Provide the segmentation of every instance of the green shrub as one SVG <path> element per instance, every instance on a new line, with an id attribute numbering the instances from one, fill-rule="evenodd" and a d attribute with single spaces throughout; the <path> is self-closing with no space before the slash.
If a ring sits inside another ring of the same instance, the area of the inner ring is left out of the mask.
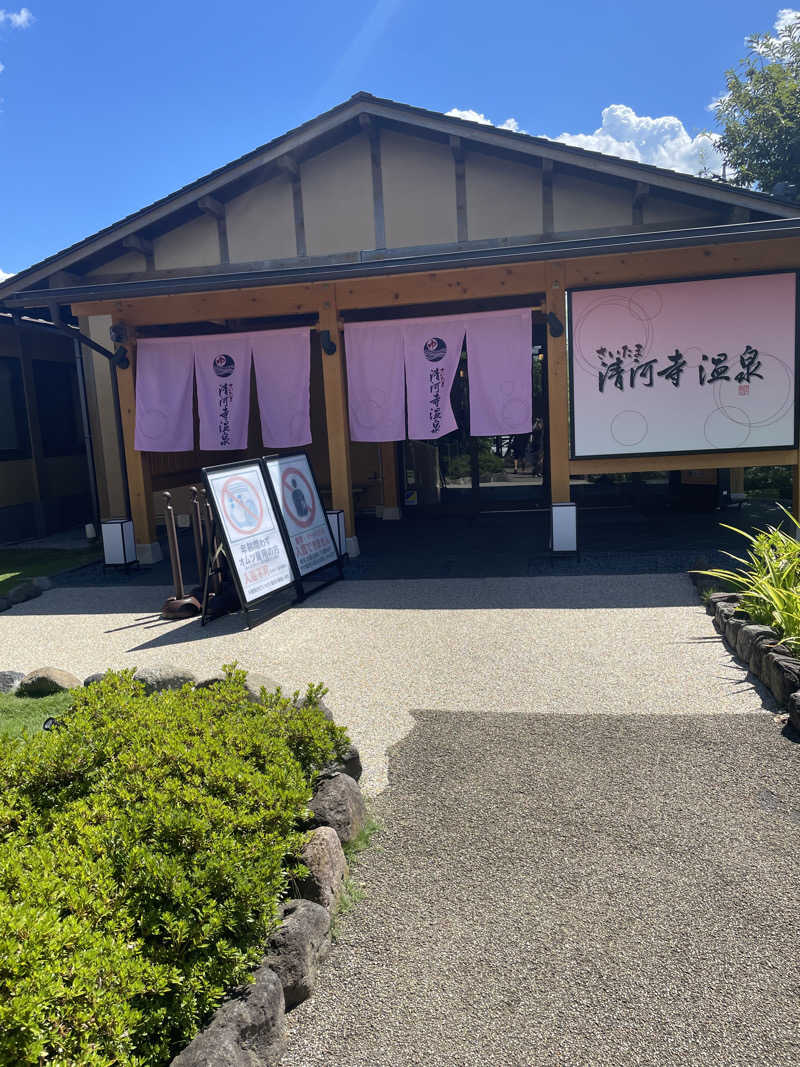
<path id="1" fill-rule="evenodd" d="M 113 675 L 77 694 L 62 726 L 46 734 L 0 740 L 0 1064 L 161 1064 L 184 1046 L 230 987 L 244 980 L 262 951 L 304 839 L 296 828 L 309 803 L 313 773 L 343 751 L 347 733 L 326 720 L 316 704 L 323 690 L 311 686 L 302 711 L 280 693 L 266 695 L 265 707 L 248 701 L 242 671 L 226 667 L 226 680 L 209 689 L 164 692 L 148 697 L 128 672 Z"/>
<path id="2" fill-rule="evenodd" d="M 793 488 L 792 481 L 792 468 L 788 466 L 772 466 L 768 467 L 753 467 L 745 468 L 744 487 L 747 494 L 752 497 L 766 498 L 772 501 L 784 499 L 791 500 Z"/>
<path id="3" fill-rule="evenodd" d="M 747 612 L 753 622 L 773 627 L 785 643 L 794 646 L 800 645 L 800 542 L 779 527 L 770 526 L 765 530 L 757 530 L 752 534 L 734 527 L 721 524 L 747 539 L 750 546 L 744 558 L 725 551 L 728 557 L 741 565 L 735 570 L 719 569 L 697 572 L 714 578 L 741 594 L 740 608 Z M 797 528 L 798 522 L 782 505 L 781 509 Z"/>

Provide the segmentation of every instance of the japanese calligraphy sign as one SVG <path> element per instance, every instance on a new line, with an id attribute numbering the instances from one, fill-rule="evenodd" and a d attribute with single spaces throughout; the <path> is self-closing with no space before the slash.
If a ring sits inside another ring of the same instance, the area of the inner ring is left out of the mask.
<path id="1" fill-rule="evenodd" d="M 264 462 L 280 508 L 300 575 L 304 576 L 338 560 L 338 552 L 307 456 L 303 452 L 294 454 L 268 457 Z"/>
<path id="2" fill-rule="evenodd" d="M 234 449 L 239 450 L 247 448 L 250 393 L 251 345 L 248 334 L 221 334 L 199 337 L 194 340 L 195 370 L 200 431 L 200 449 L 212 451 Z"/>
<path id="3" fill-rule="evenodd" d="M 663 453 L 683 453 L 793 447 L 795 443 L 796 322 L 797 274 L 782 273 L 576 291 L 569 293 L 570 373 L 573 455 L 577 458 Z"/>
<path id="4" fill-rule="evenodd" d="M 205 469 L 203 473 L 217 521 L 221 530 L 230 566 L 236 578 L 244 605 L 249 606 L 271 593 L 292 584 L 294 577 L 287 547 L 284 541 L 277 515 L 264 480 L 264 473 L 259 461 L 255 460 Z"/>

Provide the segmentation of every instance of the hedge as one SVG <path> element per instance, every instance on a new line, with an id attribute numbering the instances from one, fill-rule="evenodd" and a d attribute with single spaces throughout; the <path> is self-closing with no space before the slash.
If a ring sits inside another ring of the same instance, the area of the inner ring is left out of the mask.
<path id="1" fill-rule="evenodd" d="M 345 750 L 346 732 L 328 721 L 316 705 L 324 690 L 310 686 L 304 708 L 297 709 L 292 698 L 262 692 L 263 706 L 249 701 L 242 671 L 229 666 L 224 682 L 206 689 L 185 688 L 147 696 L 130 672 L 115 673 L 78 694 L 59 728 L 35 736 L 0 740 L 0 1064 L 164 1064 L 185 1045 L 231 987 L 246 979 L 276 921 L 277 906 L 296 872 L 303 836 L 297 828 L 308 806 L 314 772 Z"/>

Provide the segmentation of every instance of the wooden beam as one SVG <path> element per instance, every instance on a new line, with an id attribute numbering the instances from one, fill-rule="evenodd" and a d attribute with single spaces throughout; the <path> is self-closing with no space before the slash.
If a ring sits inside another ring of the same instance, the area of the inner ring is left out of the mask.
<path id="1" fill-rule="evenodd" d="M 715 452 L 687 455 L 670 455 L 630 456 L 600 459 L 575 459 L 570 461 L 569 469 L 572 474 L 628 473 L 673 470 L 692 470 L 754 466 L 797 465 L 800 453 L 793 449 L 781 449 L 746 452 Z"/>
<path id="2" fill-rule="evenodd" d="M 449 140 L 454 162 L 456 202 L 457 232 L 457 242 L 465 242 L 469 240 L 468 229 L 467 200 L 464 150 L 462 141 L 460 137 L 451 136 Z"/>
<path id="3" fill-rule="evenodd" d="M 632 221 L 634 225 L 644 225 L 644 205 L 650 189 L 649 184 L 640 182 L 635 183 L 632 205 Z"/>
<path id="4" fill-rule="evenodd" d="M 198 199 L 197 204 L 200 209 L 203 213 L 219 219 L 225 217 L 225 207 L 222 202 L 211 196 L 203 196 Z"/>
<path id="5" fill-rule="evenodd" d="M 545 238 L 552 237 L 554 230 L 554 206 L 553 183 L 553 173 L 554 167 L 552 159 L 542 159 L 542 233 Z"/>
<path id="6" fill-rule="evenodd" d="M 201 211 L 216 221 L 217 227 L 220 264 L 226 264 L 230 263 L 225 204 L 210 196 L 205 196 L 198 199 L 197 204 Z"/>
<path id="7" fill-rule="evenodd" d="M 359 120 L 361 125 L 368 135 L 370 144 L 373 207 L 373 213 L 375 236 L 375 249 L 382 250 L 386 248 L 386 236 L 381 153 L 380 130 L 369 115 L 360 115 Z"/>
<path id="8" fill-rule="evenodd" d="M 355 537 L 354 508 L 352 490 L 349 421 L 345 377 L 344 339 L 338 324 L 338 314 L 334 285 L 322 286 L 320 294 L 322 299 L 319 308 L 319 330 L 329 330 L 331 338 L 336 344 L 336 352 L 331 355 L 321 352 L 325 410 L 333 508 L 344 512 L 347 537 Z"/>
<path id="9" fill-rule="evenodd" d="M 551 503 L 568 503 L 570 499 L 568 362 L 567 354 L 566 303 L 563 265 L 556 262 L 547 265 L 547 283 L 545 291 L 546 312 L 555 316 L 561 325 L 560 335 L 556 337 L 548 324 L 546 356 L 548 399 L 548 424 Z"/>
<path id="10" fill-rule="evenodd" d="M 145 257 L 145 271 L 151 271 L 155 269 L 154 249 L 153 242 L 138 235 L 134 234 L 123 238 L 122 243 L 123 247 L 130 250 L 138 252 Z"/>
<path id="11" fill-rule="evenodd" d="M 152 485 L 150 467 L 145 454 L 135 449 L 135 384 L 136 350 L 135 327 L 114 317 L 114 325 L 127 325 L 127 337 L 125 345 L 128 352 L 129 367 L 125 369 L 116 368 L 129 490 L 129 500 L 137 551 L 142 547 L 143 562 L 153 562 L 149 555 L 157 541 L 154 509 L 152 501 Z"/>
<path id="12" fill-rule="evenodd" d="M 299 167 L 297 162 L 293 156 L 287 154 L 287 155 L 282 156 L 276 160 L 278 166 L 283 170 L 293 177 L 299 177 Z"/>
<path id="13" fill-rule="evenodd" d="M 47 534 L 42 482 L 44 454 L 36 393 L 32 369 L 32 362 L 27 343 L 31 340 L 30 331 L 10 330 L 8 336 L 12 352 L 19 357 L 31 452 L 30 460 L 31 468 L 31 488 L 35 527 L 37 536 L 41 537 Z"/>
<path id="14" fill-rule="evenodd" d="M 400 500 L 397 473 L 397 445 L 393 442 L 385 442 L 380 445 L 380 451 L 383 491 L 382 502 L 385 509 L 391 509 L 399 519 Z"/>

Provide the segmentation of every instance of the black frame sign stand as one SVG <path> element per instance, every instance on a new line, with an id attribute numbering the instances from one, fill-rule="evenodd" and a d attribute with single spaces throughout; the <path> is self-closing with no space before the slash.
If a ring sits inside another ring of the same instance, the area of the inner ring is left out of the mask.
<path id="1" fill-rule="evenodd" d="M 327 513 L 323 505 L 309 456 L 304 450 L 292 453 L 271 453 L 263 457 L 265 479 L 273 492 L 290 547 L 301 599 L 317 592 L 344 577 L 341 553 L 331 528 Z M 333 578 L 320 578 L 320 573 L 335 564 L 338 572 Z M 308 590 L 303 583 L 309 579 L 318 583 Z"/>
<path id="2" fill-rule="evenodd" d="M 248 628 L 252 629 L 251 611 L 274 599 L 277 594 L 294 585 L 298 601 L 305 597 L 282 515 L 271 482 L 261 461 L 256 458 L 203 469 L 202 475 L 214 519 L 208 548 L 202 607 L 201 624 L 205 625 L 209 618 L 209 593 L 212 580 L 223 573 L 222 556 L 227 562 L 227 567 L 247 622 Z"/>

